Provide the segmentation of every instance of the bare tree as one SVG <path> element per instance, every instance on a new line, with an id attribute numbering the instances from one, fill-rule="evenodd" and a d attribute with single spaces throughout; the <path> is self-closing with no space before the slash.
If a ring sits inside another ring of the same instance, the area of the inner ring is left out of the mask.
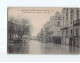
<path id="1" fill-rule="evenodd" d="M 23 36 L 24 35 L 28 35 L 30 32 L 30 24 L 28 19 L 23 19 L 25 18 L 21 19 L 22 23 L 22 26 L 19 28 L 20 32 L 19 30 L 19 35 L 22 40 Z"/>
<path id="2" fill-rule="evenodd" d="M 10 17 L 8 20 L 8 29 L 9 35 L 9 39 L 12 39 L 13 38 L 13 34 L 14 26 L 14 17 Z"/>

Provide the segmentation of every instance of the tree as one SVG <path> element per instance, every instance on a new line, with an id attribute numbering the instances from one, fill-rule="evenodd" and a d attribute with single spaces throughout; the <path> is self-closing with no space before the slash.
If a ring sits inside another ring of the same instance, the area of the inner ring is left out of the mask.
<path id="1" fill-rule="evenodd" d="M 28 19 L 23 19 L 25 18 L 21 19 L 17 19 L 13 17 L 9 17 L 11 18 L 8 18 L 8 30 L 10 38 L 11 39 L 13 39 L 13 35 L 16 37 L 14 38 L 22 39 L 23 37 L 23 35 L 29 35 L 31 32 L 31 24 L 30 24 Z M 18 35 L 18 37 L 15 36 Z"/>
<path id="2" fill-rule="evenodd" d="M 20 29 L 19 33 L 21 34 L 19 34 L 21 39 L 23 38 L 23 35 L 27 35 L 30 34 L 30 24 L 28 19 L 23 19 L 25 18 L 21 19 L 22 25 L 20 28 Z"/>
<path id="3" fill-rule="evenodd" d="M 14 26 L 14 17 L 10 17 L 8 20 L 8 27 L 9 39 L 12 39 L 13 38 L 13 34 Z"/>

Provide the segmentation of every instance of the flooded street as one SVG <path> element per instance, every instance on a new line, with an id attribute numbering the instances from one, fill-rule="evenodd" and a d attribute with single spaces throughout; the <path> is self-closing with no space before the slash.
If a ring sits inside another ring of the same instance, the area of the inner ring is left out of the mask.
<path id="1" fill-rule="evenodd" d="M 10 47 L 9 45 L 10 51 L 8 52 L 12 53 L 16 53 L 25 54 L 79 54 L 80 50 L 80 48 L 76 47 L 68 46 L 70 45 L 65 45 L 57 44 L 53 42 L 48 42 L 46 43 L 40 42 L 36 40 L 29 40 L 31 41 L 19 42 L 15 42 L 12 47 L 12 44 Z"/>
<path id="2" fill-rule="evenodd" d="M 78 47 L 73 47 L 66 45 L 56 44 L 51 42 L 47 43 L 43 43 L 36 40 L 30 40 L 29 42 L 25 43 L 24 47 L 23 48 L 23 53 L 32 54 L 79 54 L 79 50 L 80 50 Z"/>

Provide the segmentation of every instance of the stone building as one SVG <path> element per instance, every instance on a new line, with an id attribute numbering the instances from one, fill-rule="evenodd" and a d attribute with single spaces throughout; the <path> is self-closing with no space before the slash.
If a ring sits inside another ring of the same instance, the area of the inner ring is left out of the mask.
<path id="1" fill-rule="evenodd" d="M 60 28 L 61 28 L 63 18 L 62 17 L 62 13 L 58 12 L 56 12 L 54 17 L 53 15 L 50 19 L 52 19 L 49 21 L 52 21 L 52 26 L 50 27 L 51 33 L 52 41 L 57 43 L 61 43 L 61 34 L 62 36 L 61 32 Z"/>
<path id="2" fill-rule="evenodd" d="M 62 42 L 61 40 L 62 44 L 65 44 L 79 47 L 79 46 L 80 38 L 79 40 L 80 33 L 79 35 L 80 28 L 78 27 L 80 27 L 79 23 L 80 23 L 79 21 L 80 17 L 80 9 L 78 8 L 63 8 L 62 12 L 63 14 L 63 22 L 61 23 L 63 23 L 61 28 L 62 32 Z"/>
<path id="3" fill-rule="evenodd" d="M 62 36 L 60 28 L 62 24 L 61 22 L 62 20 L 62 14 L 58 12 L 56 12 L 54 16 L 51 16 L 49 21 L 45 24 L 44 24 L 43 28 L 42 28 L 40 33 L 39 34 L 40 37 L 41 35 L 40 40 L 42 40 L 44 42 L 56 42 L 54 43 L 58 42 L 56 43 L 61 43 L 61 34 Z"/>

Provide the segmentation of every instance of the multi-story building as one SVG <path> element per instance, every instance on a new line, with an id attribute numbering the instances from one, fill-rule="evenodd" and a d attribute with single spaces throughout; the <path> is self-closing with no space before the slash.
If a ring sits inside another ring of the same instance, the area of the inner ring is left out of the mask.
<path id="1" fill-rule="evenodd" d="M 62 36 L 60 28 L 62 24 L 61 21 L 62 21 L 62 17 L 61 13 L 57 12 L 56 12 L 54 16 L 51 16 L 49 21 L 45 24 L 41 30 L 41 32 L 39 34 L 40 37 L 41 35 L 40 39 L 44 42 L 50 42 L 61 43 L 61 34 Z"/>
<path id="2" fill-rule="evenodd" d="M 75 18 L 73 22 L 73 31 L 74 35 L 73 33 L 74 41 L 75 46 L 76 46 L 80 47 L 80 9 L 78 8 L 76 8 L 75 11 L 75 17 L 74 15 Z"/>
<path id="3" fill-rule="evenodd" d="M 62 44 L 64 44 L 76 46 L 80 47 L 79 46 L 79 42 L 80 42 L 79 38 L 80 34 L 79 33 L 80 29 L 79 26 L 80 28 L 79 22 L 80 24 L 79 18 L 80 20 L 80 9 L 78 8 L 63 8 L 62 13 L 63 11 L 63 22 L 61 23 L 63 23 L 61 28 L 62 32 L 62 42 L 61 40 Z"/>
<path id="4" fill-rule="evenodd" d="M 52 40 L 50 41 L 57 43 L 61 43 L 61 34 L 62 36 L 60 28 L 62 24 L 61 21 L 62 23 L 62 13 L 56 12 L 54 17 L 53 15 L 50 19 L 51 25 L 49 31 L 50 29 L 50 37 L 52 37 Z"/>

